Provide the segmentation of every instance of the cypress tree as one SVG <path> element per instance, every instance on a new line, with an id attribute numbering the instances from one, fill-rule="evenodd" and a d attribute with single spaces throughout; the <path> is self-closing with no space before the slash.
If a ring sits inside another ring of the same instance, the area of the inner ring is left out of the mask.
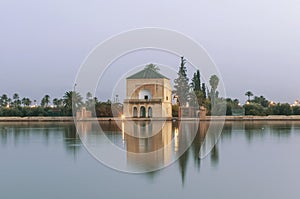
<path id="1" fill-rule="evenodd" d="M 188 102 L 189 96 L 189 91 L 190 87 L 189 86 L 189 80 L 187 76 L 187 70 L 185 64 L 186 64 L 186 60 L 183 58 L 185 57 L 181 57 L 181 62 L 178 73 L 177 72 L 178 76 L 174 81 L 175 85 L 174 86 L 175 90 L 175 94 L 177 95 L 180 105 L 183 106 Z"/>

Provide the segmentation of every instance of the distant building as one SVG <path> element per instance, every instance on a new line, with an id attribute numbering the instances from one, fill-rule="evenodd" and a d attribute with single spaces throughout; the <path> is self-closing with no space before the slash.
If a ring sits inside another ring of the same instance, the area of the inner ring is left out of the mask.
<path id="1" fill-rule="evenodd" d="M 294 104 L 291 105 L 293 106 L 300 106 L 300 104 L 299 100 L 295 100 Z"/>
<path id="2" fill-rule="evenodd" d="M 172 91 L 170 81 L 170 79 L 164 76 L 158 72 L 154 69 L 147 67 L 142 70 L 131 76 L 127 77 L 126 82 L 126 98 L 124 101 L 124 108 L 123 110 L 125 117 L 141 118 L 162 117 L 172 117 Z"/>
<path id="3" fill-rule="evenodd" d="M 76 112 L 76 119 L 80 120 L 90 118 L 92 117 L 92 115 L 91 111 L 87 111 L 85 107 L 82 107 L 81 110 Z"/>

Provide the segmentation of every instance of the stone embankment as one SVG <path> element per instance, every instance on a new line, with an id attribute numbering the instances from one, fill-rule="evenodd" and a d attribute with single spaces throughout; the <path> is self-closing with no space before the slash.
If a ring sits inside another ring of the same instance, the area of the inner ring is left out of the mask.
<path id="1" fill-rule="evenodd" d="M 269 116 L 206 116 L 205 118 L 201 118 L 200 120 L 205 121 L 220 121 L 224 120 L 229 121 L 300 121 L 300 115 L 298 116 L 294 115 L 292 116 L 271 115 Z M 19 122 L 17 121 L 24 122 L 73 122 L 75 118 L 71 117 L 0 117 L 0 122 Z M 128 118 L 122 120 L 126 120 L 147 121 L 155 120 L 159 121 L 166 120 L 170 121 L 175 120 L 180 120 L 179 118 L 134 118 L 126 119 Z M 119 118 L 86 118 L 82 120 L 85 121 L 111 121 L 116 120 L 120 121 L 123 119 Z M 182 118 L 181 120 L 185 120 L 189 121 L 198 120 L 195 118 Z"/>

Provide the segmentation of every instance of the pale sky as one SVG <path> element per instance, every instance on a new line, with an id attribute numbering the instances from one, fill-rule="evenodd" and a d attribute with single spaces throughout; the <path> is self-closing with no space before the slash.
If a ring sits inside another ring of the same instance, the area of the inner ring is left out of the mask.
<path id="1" fill-rule="evenodd" d="M 300 69 L 300 0 L 254 0 L 250 1 L 232 0 L 187 0 L 183 1 L 169 0 L 160 1 L 132 0 L 113 0 L 109 1 L 93 0 L 28 0 L 24 1 L 16 0 L 0 0 L 0 56 L 1 78 L 0 94 L 6 93 L 10 95 L 17 91 L 21 96 L 27 96 L 33 99 L 40 99 L 45 94 L 49 94 L 52 98 L 63 96 L 64 92 L 72 89 L 77 73 L 81 64 L 90 51 L 98 44 L 111 36 L 130 29 L 148 27 L 160 27 L 178 31 L 192 38 L 205 48 L 218 67 L 222 75 L 228 97 L 239 98 L 242 102 L 246 100 L 244 93 L 249 89 L 256 95 L 263 95 L 269 100 L 285 102 L 292 102 L 296 99 L 300 99 L 299 73 Z M 97 97 L 101 99 L 111 97 L 105 94 Z"/>

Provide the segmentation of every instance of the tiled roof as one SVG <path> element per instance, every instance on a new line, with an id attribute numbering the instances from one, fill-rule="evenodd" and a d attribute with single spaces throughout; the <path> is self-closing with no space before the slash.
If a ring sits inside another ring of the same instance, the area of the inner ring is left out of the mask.
<path id="1" fill-rule="evenodd" d="M 163 79 L 161 78 L 170 79 L 166 77 L 154 70 L 150 68 L 147 68 L 143 69 L 143 70 L 136 73 L 126 78 L 129 79 Z"/>

